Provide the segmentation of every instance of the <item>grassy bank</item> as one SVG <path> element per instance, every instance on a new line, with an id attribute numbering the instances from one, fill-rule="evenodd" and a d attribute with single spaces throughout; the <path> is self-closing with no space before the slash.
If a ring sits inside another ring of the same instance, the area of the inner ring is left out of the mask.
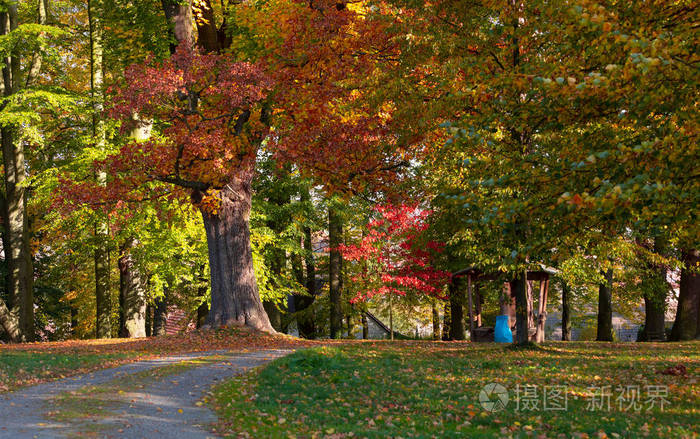
<path id="1" fill-rule="evenodd" d="M 696 437 L 700 418 L 700 392 L 698 374 L 700 343 L 665 344 L 549 343 L 537 348 L 519 349 L 492 344 L 412 342 L 378 342 L 304 350 L 274 362 L 263 369 L 228 382 L 216 389 L 213 403 L 221 419 L 216 431 L 232 437 L 271 438 L 293 437 L 362 438 L 410 437 L 421 438 L 562 437 Z M 492 382 L 507 389 L 508 400 L 504 408 L 495 404 L 501 394 L 482 390 Z"/>

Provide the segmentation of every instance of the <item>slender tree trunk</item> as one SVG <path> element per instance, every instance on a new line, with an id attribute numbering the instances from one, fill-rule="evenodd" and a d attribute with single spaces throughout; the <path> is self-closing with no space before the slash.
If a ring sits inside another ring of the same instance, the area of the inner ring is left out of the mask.
<path id="1" fill-rule="evenodd" d="M 342 285 L 342 256 L 338 248 L 342 242 L 343 225 L 340 215 L 333 206 L 329 206 L 328 214 L 329 228 L 329 244 L 330 248 L 329 265 L 330 306 L 330 336 L 332 339 L 339 338 L 341 333 L 342 319 L 341 293 Z"/>
<path id="2" fill-rule="evenodd" d="M 295 271 L 298 282 L 306 286 L 307 294 L 298 294 L 294 296 L 295 312 L 297 316 L 297 325 L 300 337 L 310 339 L 316 338 L 316 329 L 315 318 L 312 306 L 315 300 L 317 294 L 316 281 L 316 268 L 313 250 L 311 229 L 308 225 L 304 227 L 304 236 L 302 242 L 305 255 L 305 261 L 306 274 L 305 276 L 300 257 L 293 259 L 293 270 Z M 300 200 L 301 203 L 310 203 L 311 199 L 308 188 L 301 189 Z M 308 206 L 307 212 L 312 207 Z M 308 217 L 307 222 L 311 223 Z"/>
<path id="3" fill-rule="evenodd" d="M 390 340 L 394 341 L 394 336 L 393 315 L 393 294 L 389 293 L 389 320 L 390 336 Z"/>
<path id="4" fill-rule="evenodd" d="M 468 307 L 469 329 L 469 337 L 472 342 L 474 339 L 474 332 L 475 322 L 474 318 L 473 289 L 472 276 L 469 274 L 467 278 L 468 282 L 468 292 L 467 290 L 468 298 Z"/>
<path id="5" fill-rule="evenodd" d="M 527 286 L 527 307 L 528 323 L 528 327 L 532 329 L 536 327 L 536 323 L 534 311 L 534 295 L 533 291 L 534 291 L 533 281 L 529 280 L 526 284 Z"/>
<path id="6" fill-rule="evenodd" d="M 530 317 L 528 311 L 528 305 L 526 272 L 524 269 L 515 280 L 511 282 L 511 289 L 514 293 L 516 305 L 516 326 L 515 343 L 519 345 L 527 344 L 529 340 Z"/>
<path id="7" fill-rule="evenodd" d="M 483 298 L 480 292 L 479 283 L 475 282 L 474 284 L 475 302 L 475 324 L 477 328 L 482 327 L 482 310 Z"/>
<path id="8" fill-rule="evenodd" d="M 196 328 L 199 329 L 205 324 L 208 313 L 209 310 L 206 302 L 200 304 L 197 309 L 196 324 Z"/>
<path id="9" fill-rule="evenodd" d="M 153 335 L 153 306 L 149 304 L 148 303 L 146 307 L 145 328 L 146 336 L 149 337 Z"/>
<path id="10" fill-rule="evenodd" d="M 261 303 L 255 278 L 250 240 L 249 221 L 251 202 L 251 190 L 250 181 L 252 172 L 242 178 L 235 178 L 219 192 L 220 202 L 219 210 L 215 213 L 201 210 L 207 237 L 211 285 L 211 307 L 207 319 L 207 326 L 213 327 L 226 326 L 248 326 L 254 329 L 271 333 L 275 332 Z"/>
<path id="11" fill-rule="evenodd" d="M 120 293 L 119 297 L 120 307 L 120 328 L 119 333 L 120 337 L 135 338 L 146 337 L 146 324 L 145 320 L 146 306 L 146 296 L 142 281 L 142 277 L 135 266 L 131 253 L 131 249 L 135 243 L 135 239 L 130 237 L 120 246 L 120 254 L 118 263 L 120 278 Z"/>
<path id="12" fill-rule="evenodd" d="M 440 317 L 438 307 L 433 301 L 431 304 L 432 308 L 432 332 L 434 340 L 440 340 Z"/>
<path id="13" fill-rule="evenodd" d="M 70 305 L 70 318 L 71 338 L 75 339 L 77 336 L 76 329 L 78 325 L 78 309 L 76 305 L 72 303 Z"/>
<path id="14" fill-rule="evenodd" d="M 562 341 L 571 341 L 571 333 L 570 310 L 570 287 L 566 282 L 562 281 Z"/>
<path id="15" fill-rule="evenodd" d="M 449 286 L 450 302 L 450 326 L 450 340 L 465 340 L 466 338 L 464 319 L 464 291 L 461 284 L 462 280 L 459 278 L 453 278 Z"/>
<path id="16" fill-rule="evenodd" d="M 102 25 L 99 18 L 100 12 L 100 6 L 96 0 L 87 0 L 90 48 L 90 76 L 91 96 L 93 109 L 92 120 L 92 145 L 99 150 L 104 150 L 106 146 L 106 141 L 104 123 L 101 116 L 104 98 L 103 89 L 103 38 Z M 95 240 L 94 260 L 96 305 L 96 337 L 101 338 L 111 338 L 111 315 L 112 307 L 110 291 L 109 269 L 108 226 L 105 215 L 98 211 L 96 217 L 94 228 Z M 97 182 L 102 185 L 106 184 L 106 174 L 102 171 L 98 171 L 96 178 Z"/>
<path id="17" fill-rule="evenodd" d="M 442 337 L 442 341 L 448 341 L 452 339 L 450 334 L 451 322 L 451 308 L 450 310 L 451 305 L 449 300 L 444 302 L 443 313 Z"/>
<path id="18" fill-rule="evenodd" d="M 535 339 L 536 343 L 540 343 L 545 341 L 545 332 L 547 313 L 547 307 L 549 283 L 549 279 L 545 279 L 540 281 L 539 297 L 538 302 L 538 312 Z"/>
<path id="19" fill-rule="evenodd" d="M 513 292 L 512 287 L 513 281 L 509 282 L 504 282 L 503 287 L 500 298 L 500 315 L 509 315 L 508 323 L 511 330 L 514 330 L 516 322 L 515 305 L 515 298 L 512 293 Z"/>
<path id="20" fill-rule="evenodd" d="M 204 282 L 207 280 L 205 276 L 205 267 L 203 263 L 199 271 L 199 281 L 201 284 L 198 288 L 197 296 L 201 302 L 197 309 L 196 324 L 196 328 L 199 329 L 205 324 L 206 320 L 209 310 L 208 304 L 205 297 L 208 289 Z"/>
<path id="21" fill-rule="evenodd" d="M 369 338 L 369 332 L 368 321 L 367 316 L 365 312 L 362 312 L 361 316 L 362 326 L 362 338 L 365 339 L 365 340 Z"/>
<path id="22" fill-rule="evenodd" d="M 263 301 L 263 305 L 271 324 L 276 331 L 282 332 L 283 326 L 282 312 L 277 304 L 272 300 Z M 286 262 L 286 251 L 282 248 L 275 248 L 271 250 L 270 270 L 277 278 L 281 278 Z M 269 201 L 280 208 L 290 203 L 290 196 L 283 191 L 279 191 L 270 196 Z M 289 221 L 278 217 L 267 222 L 268 227 L 277 234 L 281 234 Z M 280 178 L 285 177 L 282 170 L 276 175 Z"/>
<path id="23" fill-rule="evenodd" d="M 696 249 L 683 249 L 681 252 L 681 258 L 684 265 L 681 272 L 678 304 L 674 323 L 671 335 L 671 339 L 675 341 L 686 340 L 691 340 L 697 337 L 700 332 L 700 272 L 700 250 Z"/>
<path id="24" fill-rule="evenodd" d="M 599 300 L 598 307 L 597 330 L 596 341 L 613 341 L 612 314 L 612 303 L 611 303 L 613 279 L 613 269 L 608 269 L 604 274 L 604 280 L 599 286 Z"/>

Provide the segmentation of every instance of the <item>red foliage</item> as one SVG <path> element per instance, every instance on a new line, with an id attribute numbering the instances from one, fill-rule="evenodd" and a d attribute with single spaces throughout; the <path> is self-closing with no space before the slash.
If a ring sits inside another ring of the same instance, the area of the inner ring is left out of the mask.
<path id="1" fill-rule="evenodd" d="M 433 255 L 442 251 L 443 245 L 435 241 L 421 242 L 421 235 L 428 227 L 425 219 L 431 212 L 412 206 L 403 204 L 398 206 L 377 206 L 374 210 L 381 216 L 368 224 L 368 231 L 358 245 L 341 246 L 341 252 L 346 259 L 366 262 L 366 271 L 353 279 L 370 287 L 351 300 L 354 302 L 365 300 L 377 295 L 404 295 L 410 290 L 423 294 L 439 297 L 443 287 L 449 279 L 450 273 L 445 271 L 435 269 L 432 264 Z"/>
<path id="2" fill-rule="evenodd" d="M 112 117 L 123 121 L 121 134 L 125 134 L 137 124 L 156 124 L 158 133 L 143 141 L 132 139 L 121 146 L 119 152 L 94 163 L 94 171 L 105 170 L 108 175 L 107 185 L 101 185 L 93 180 L 79 181 L 64 176 L 61 180 L 63 191 L 56 203 L 62 207 L 86 203 L 94 206 L 119 200 L 137 201 L 165 196 L 182 197 L 197 191 L 204 196 L 208 190 L 220 189 L 236 178 L 247 178 L 252 174 L 259 145 L 268 132 L 263 103 L 271 87 L 271 82 L 259 66 L 250 63 L 233 61 L 230 54 L 204 54 L 180 44 L 172 57 L 161 62 L 150 62 L 128 66 L 122 85 L 110 88 L 111 104 L 108 114 Z M 143 185 L 153 181 L 171 183 L 186 190 L 173 190 L 163 185 Z M 109 208 L 121 207 L 110 203 Z"/>
<path id="3" fill-rule="evenodd" d="M 125 73 L 125 85 L 115 90 L 111 115 L 125 121 L 137 113 L 141 120 L 154 120 L 163 124 L 162 135 L 143 142 L 131 142 L 123 147 L 117 159 L 111 162 L 113 170 L 136 171 L 151 178 L 181 180 L 175 183 L 200 182 L 209 187 L 217 188 L 225 184 L 242 169 L 248 168 L 255 159 L 259 140 L 267 134 L 267 126 L 260 122 L 262 110 L 260 103 L 266 96 L 271 85 L 270 81 L 258 66 L 250 63 L 233 61 L 230 55 L 204 54 L 188 49 L 186 45 L 179 45 L 175 55 L 161 63 L 130 66 Z"/>
<path id="4" fill-rule="evenodd" d="M 332 190 L 350 190 L 360 192 L 367 186 L 381 190 L 389 190 L 403 168 L 408 167 L 418 145 L 410 144 L 392 129 L 392 108 L 379 108 L 367 100 L 367 92 L 376 88 L 377 72 L 381 64 L 389 61 L 396 52 L 397 44 L 389 39 L 385 29 L 387 24 L 367 19 L 366 14 L 352 5 L 329 0 L 319 0 L 314 2 L 298 1 L 301 6 L 296 12 L 286 17 L 281 31 L 282 43 L 264 59 L 269 73 L 275 83 L 275 132 L 274 145 L 276 157 L 282 162 L 292 162 L 300 165 L 300 170 Z"/>

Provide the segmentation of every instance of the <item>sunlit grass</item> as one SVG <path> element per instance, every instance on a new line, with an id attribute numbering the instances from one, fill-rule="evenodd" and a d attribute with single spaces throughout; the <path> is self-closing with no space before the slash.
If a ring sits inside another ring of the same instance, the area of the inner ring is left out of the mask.
<path id="1" fill-rule="evenodd" d="M 700 394 L 697 386 L 700 343 L 662 344 L 551 343 L 533 349 L 513 349 L 493 344 L 396 342 L 381 342 L 305 350 L 276 361 L 260 371 L 237 378 L 217 388 L 215 406 L 222 420 L 216 428 L 231 437 L 333 437 L 383 438 L 388 437 L 420 438 L 497 437 L 695 437 L 700 423 Z M 645 385 L 663 386 L 669 391 L 664 409 L 643 404 L 639 410 L 620 409 L 615 398 L 620 395 L 616 388 L 639 385 L 642 399 L 646 398 Z M 503 411 L 489 412 L 479 403 L 479 392 L 487 383 L 499 383 L 511 393 L 509 403 Z M 538 386 L 538 410 L 519 410 L 516 406 L 516 386 Z M 543 410 L 544 386 L 564 386 L 566 410 Z M 610 410 L 588 409 L 595 391 L 609 385 L 612 392 Z M 664 375 L 659 372 L 678 363 L 687 367 L 687 376 Z"/>

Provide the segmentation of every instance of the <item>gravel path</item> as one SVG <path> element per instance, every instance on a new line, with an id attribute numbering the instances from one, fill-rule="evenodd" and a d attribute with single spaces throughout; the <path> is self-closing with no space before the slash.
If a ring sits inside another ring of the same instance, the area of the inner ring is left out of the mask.
<path id="1" fill-rule="evenodd" d="M 78 391 L 84 387 L 107 384 L 120 377 L 197 358 L 215 357 L 218 362 L 207 362 L 157 380 L 144 379 L 142 387 L 119 394 L 115 406 L 110 406 L 106 416 L 101 416 L 89 421 L 91 437 L 116 438 L 211 438 L 216 437 L 207 431 L 206 425 L 216 421 L 215 415 L 205 405 L 196 405 L 212 385 L 276 358 L 289 354 L 292 350 L 268 350 L 254 352 L 238 353 L 222 351 L 201 352 L 133 363 L 84 375 L 51 382 L 0 395 L 0 438 L 46 438 L 83 436 L 85 425 L 52 421 L 45 417 L 46 412 L 60 408 L 51 406 L 53 399 L 60 394 Z"/>

